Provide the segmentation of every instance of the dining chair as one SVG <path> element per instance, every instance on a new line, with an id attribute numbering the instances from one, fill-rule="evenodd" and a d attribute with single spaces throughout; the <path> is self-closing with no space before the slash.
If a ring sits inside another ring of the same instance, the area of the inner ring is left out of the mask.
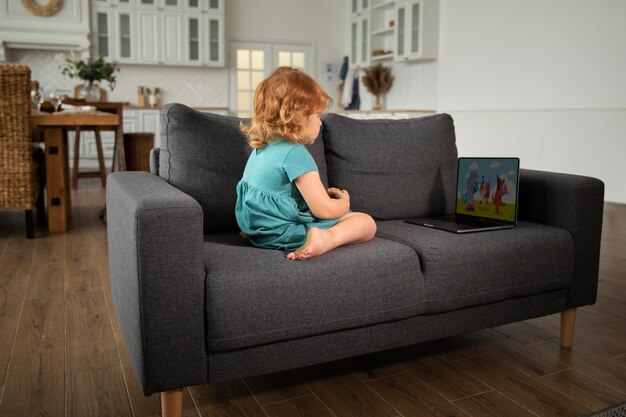
<path id="1" fill-rule="evenodd" d="M 40 221 L 45 217 L 43 190 L 45 184 L 44 165 L 44 155 L 37 143 L 33 141 L 32 130 L 30 121 L 31 111 L 31 100 L 30 96 L 31 86 L 31 70 L 27 65 L 0 64 L 0 208 L 25 210 L 25 225 L 27 238 L 34 238 L 33 208 L 37 207 Z"/>
<path id="2" fill-rule="evenodd" d="M 105 187 L 107 173 L 104 158 L 101 136 L 101 132 L 102 128 L 98 127 L 77 127 L 75 131 L 73 164 L 72 177 L 72 188 L 76 189 L 78 185 L 78 179 L 81 177 L 88 177 L 99 176 L 101 179 L 102 187 Z M 98 171 L 79 172 L 80 145 L 81 133 L 87 131 L 93 131 L 95 136 L 96 148 L 98 159 Z M 99 111 L 99 103 L 107 102 L 107 91 L 99 86 L 95 86 L 99 89 L 99 102 L 86 102 L 77 100 L 84 85 L 80 84 L 74 87 L 74 99 L 65 100 L 64 102 L 68 104 L 86 104 L 93 105 Z"/>

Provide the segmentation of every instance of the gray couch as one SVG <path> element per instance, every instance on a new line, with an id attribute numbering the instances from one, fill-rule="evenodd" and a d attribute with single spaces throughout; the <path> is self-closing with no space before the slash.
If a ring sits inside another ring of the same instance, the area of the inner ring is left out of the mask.
<path id="1" fill-rule="evenodd" d="M 161 391 L 165 402 L 177 410 L 182 387 L 283 370 L 425 341 L 560 312 L 564 320 L 563 345 L 570 346 L 575 308 L 596 302 L 604 183 L 590 177 L 521 170 L 519 190 L 519 225 L 516 229 L 461 235 L 406 224 L 401 219 L 454 212 L 457 153 L 453 120 L 446 113 L 417 119 L 359 121 L 333 114 L 324 115 L 321 136 L 310 148 L 325 183 L 350 191 L 352 210 L 370 213 L 377 221 L 378 233 L 371 242 L 342 247 L 317 258 L 301 262 L 287 260 L 283 251 L 256 249 L 239 236 L 234 214 L 235 190 L 250 151 L 237 118 L 199 113 L 180 104 L 168 104 L 161 112 L 161 148 L 152 152 L 151 172 L 119 172 L 107 177 L 108 237 L 111 290 L 125 340 L 138 380 L 146 395 Z"/>

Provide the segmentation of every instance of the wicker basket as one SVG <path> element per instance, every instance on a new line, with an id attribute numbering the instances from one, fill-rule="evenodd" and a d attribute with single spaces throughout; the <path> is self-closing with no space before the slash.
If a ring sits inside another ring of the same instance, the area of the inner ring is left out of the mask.
<path id="1" fill-rule="evenodd" d="M 30 122 L 31 108 L 30 92 L 31 86 L 30 77 L 31 73 L 30 68 L 24 65 L 0 64 L 0 133 L 0 208 L 19 208 L 27 210 L 33 209 L 39 192 L 38 167 L 33 155 L 34 145 L 31 135 L 31 126 Z"/>
<path id="2" fill-rule="evenodd" d="M 123 137 L 126 168 L 127 171 L 150 171 L 149 162 L 149 155 L 154 146 L 154 133 L 124 133 Z"/>

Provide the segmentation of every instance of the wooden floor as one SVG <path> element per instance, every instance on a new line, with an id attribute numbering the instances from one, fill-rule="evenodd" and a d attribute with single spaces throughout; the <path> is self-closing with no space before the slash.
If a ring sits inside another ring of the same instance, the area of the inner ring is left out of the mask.
<path id="1" fill-rule="evenodd" d="M 577 416 L 626 400 L 626 205 L 606 204 L 598 301 L 594 306 L 579 308 L 573 350 L 559 348 L 559 315 L 540 318 L 406 348 L 280 373 L 225 383 L 191 387 L 184 393 L 184 416 L 342 417 L 451 416 Z M 96 180 L 81 180 L 79 190 L 73 194 L 73 229 L 65 234 L 41 235 L 32 241 L 24 238 L 22 212 L 0 211 L 0 417 L 64 416 L 158 416 L 160 411 L 159 396 L 144 398 L 137 386 L 113 311 L 108 283 L 106 231 L 97 214 L 104 206 L 104 193 Z"/>

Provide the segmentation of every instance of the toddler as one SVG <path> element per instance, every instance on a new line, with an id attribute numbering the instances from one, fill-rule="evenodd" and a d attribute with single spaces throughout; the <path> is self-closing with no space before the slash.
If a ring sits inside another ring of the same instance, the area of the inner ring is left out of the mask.
<path id="1" fill-rule="evenodd" d="M 289 67 L 280 67 L 258 85 L 254 97 L 254 115 L 249 125 L 241 127 L 253 149 L 237 188 L 236 219 L 241 230 L 256 247 L 290 251 L 286 257 L 293 260 L 303 260 L 321 255 L 341 245 L 364 242 L 372 239 L 376 231 L 376 224 L 368 214 L 350 211 L 350 198 L 347 191 L 332 187 L 326 190 L 321 181 L 317 167 L 312 157 L 304 145 L 313 143 L 319 134 L 321 123 L 320 116 L 331 103 L 331 99 L 313 79 L 304 73 Z"/>

